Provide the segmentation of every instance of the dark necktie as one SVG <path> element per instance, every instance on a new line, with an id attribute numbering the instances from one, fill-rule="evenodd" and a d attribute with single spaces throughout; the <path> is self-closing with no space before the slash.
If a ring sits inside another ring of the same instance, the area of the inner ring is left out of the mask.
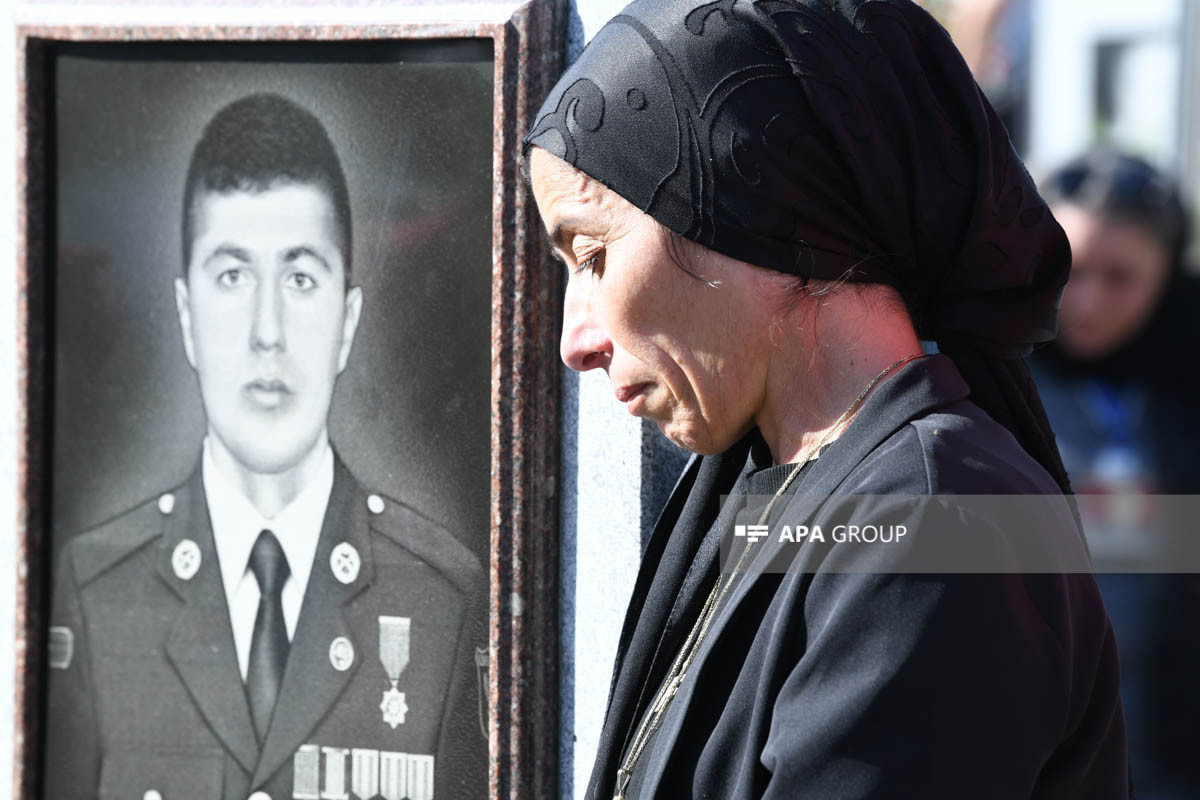
<path id="1" fill-rule="evenodd" d="M 249 565 L 258 583 L 261 594 L 253 632 L 246 683 L 246 688 L 259 741 L 264 739 L 269 727 L 288 657 L 289 643 L 281 600 L 282 589 L 290 573 L 286 557 L 278 540 L 272 532 L 264 529 L 255 543 L 250 556 Z"/>

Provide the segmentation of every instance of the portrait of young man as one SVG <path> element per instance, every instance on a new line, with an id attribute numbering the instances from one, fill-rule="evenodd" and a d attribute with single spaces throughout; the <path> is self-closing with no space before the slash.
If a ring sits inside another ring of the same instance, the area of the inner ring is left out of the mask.
<path id="1" fill-rule="evenodd" d="M 58 554 L 50 620 L 44 796 L 48 798 L 253 798 L 468 799 L 486 797 L 487 750 L 481 672 L 486 666 L 486 576 L 477 557 L 442 525 L 411 506 L 357 480 L 329 436 L 335 386 L 351 359 L 367 298 L 355 281 L 351 203 L 343 165 L 322 121 L 303 105 L 278 93 L 252 93 L 225 105 L 208 121 L 191 153 L 180 208 L 182 267 L 172 281 L 185 362 L 193 370 L 203 410 L 204 433 L 189 476 L 69 540 Z"/>

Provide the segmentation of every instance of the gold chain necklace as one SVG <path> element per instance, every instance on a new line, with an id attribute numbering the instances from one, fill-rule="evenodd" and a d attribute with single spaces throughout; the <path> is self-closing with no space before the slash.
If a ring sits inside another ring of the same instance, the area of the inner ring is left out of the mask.
<path id="1" fill-rule="evenodd" d="M 667 677 L 637 729 L 625 760 L 617 773 L 614 800 L 626 800 L 625 791 L 631 779 L 633 770 L 664 717 L 706 637 L 722 601 L 740 573 L 752 544 L 747 542 L 727 580 L 723 583 L 719 580 L 710 593 L 697 620 L 671 666 Z M 794 481 L 806 464 L 817 458 L 821 450 L 857 410 L 871 390 L 892 371 L 912 361 L 926 356 L 924 352 L 904 357 L 887 366 L 871 379 L 861 392 L 808 453 L 797 462 L 758 519 L 760 527 L 766 522 L 774 506 Z"/>

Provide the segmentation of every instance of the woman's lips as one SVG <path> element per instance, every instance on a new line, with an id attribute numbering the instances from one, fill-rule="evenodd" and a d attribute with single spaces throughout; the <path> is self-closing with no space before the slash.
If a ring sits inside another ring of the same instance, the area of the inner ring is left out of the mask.
<path id="1" fill-rule="evenodd" d="M 636 415 L 645 391 L 651 385 L 648 383 L 639 383 L 641 384 L 628 385 L 620 387 L 615 393 L 618 401 L 625 403 L 629 413 Z"/>

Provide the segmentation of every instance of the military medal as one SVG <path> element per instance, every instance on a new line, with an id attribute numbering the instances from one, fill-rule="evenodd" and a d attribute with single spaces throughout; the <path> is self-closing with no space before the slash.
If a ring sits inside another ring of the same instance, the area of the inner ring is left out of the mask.
<path id="1" fill-rule="evenodd" d="M 51 626 L 49 630 L 48 653 L 49 667 L 53 669 L 65 670 L 69 668 L 73 657 L 74 645 L 74 638 L 72 630 L 65 626 Z"/>
<path id="2" fill-rule="evenodd" d="M 379 795 L 385 800 L 434 800 L 434 772 L 435 760 L 433 755 L 379 751 L 379 780 L 378 787 Z"/>
<path id="3" fill-rule="evenodd" d="M 489 653 L 487 649 L 476 647 L 474 653 L 478 684 L 479 719 L 480 729 L 484 738 L 488 738 L 488 726 L 487 721 L 488 711 L 489 661 Z"/>
<path id="4" fill-rule="evenodd" d="M 380 751 L 379 795 L 386 800 L 404 800 L 408 795 L 408 757 L 406 753 Z"/>
<path id="5" fill-rule="evenodd" d="M 351 792 L 359 798 L 372 798 L 379 794 L 380 782 L 380 750 L 354 748 L 351 752 L 352 763 Z"/>
<path id="6" fill-rule="evenodd" d="M 346 758 L 350 752 L 347 748 L 327 747 L 320 748 L 325 756 L 325 785 L 320 795 L 323 800 L 349 800 L 349 794 L 346 790 L 345 783 L 345 774 Z"/>
<path id="7" fill-rule="evenodd" d="M 384 692 L 380 707 L 382 711 L 382 718 L 384 722 L 394 729 L 405 722 L 408 709 L 404 693 L 398 691 L 393 682 L 392 687 Z"/>
<path id="8" fill-rule="evenodd" d="M 408 774 L 407 797 L 411 800 L 432 800 L 434 796 L 434 755 L 409 754 L 408 759 Z"/>
<path id="9" fill-rule="evenodd" d="M 304 744 L 296 752 L 293 757 L 293 800 L 320 800 L 319 782 L 320 758 L 320 747 L 315 744 Z"/>
<path id="10" fill-rule="evenodd" d="M 410 618 L 404 617 L 379 616 L 379 637 L 380 659 L 391 685 L 384 693 L 380 706 L 383 721 L 393 729 L 404 723 L 408 709 L 405 694 L 397 689 L 398 679 L 409 662 L 410 626 Z"/>

